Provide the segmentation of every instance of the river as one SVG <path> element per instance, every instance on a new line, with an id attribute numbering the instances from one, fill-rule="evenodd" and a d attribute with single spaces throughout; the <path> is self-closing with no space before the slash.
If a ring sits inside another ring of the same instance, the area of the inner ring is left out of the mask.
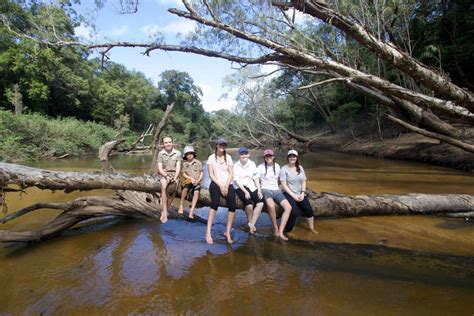
<path id="1" fill-rule="evenodd" d="M 245 226 L 245 217 L 242 211 L 237 212 L 234 232 L 236 241 L 232 246 L 225 244 L 223 235 L 226 211 L 220 208 L 213 230 L 216 242 L 211 246 L 204 241 L 205 225 L 184 220 L 171 220 L 165 225 L 149 220 L 114 220 L 74 229 L 46 242 L 0 246 L 0 314 L 126 314 L 323 315 L 471 315 L 474 311 L 474 224 L 468 221 L 424 216 L 390 216 L 316 220 L 317 235 L 310 234 L 302 225 L 296 227 L 288 243 L 272 238 L 268 218 L 265 213 L 257 223 L 258 233 L 251 237 L 239 227 Z M 474 194 L 474 176 L 464 172 L 417 163 L 376 160 L 369 158 L 320 151 L 301 155 L 301 161 L 309 178 L 308 185 L 312 190 L 350 194 L 459 193 Z M 8 194 L 7 199 L 10 212 L 40 201 L 61 202 L 90 193 L 82 192 L 65 193 L 38 190 L 33 188 L 22 194 Z M 48 161 L 31 164 L 36 167 L 57 170 L 91 171 L 101 168 L 96 158 L 81 158 L 54 162 Z M 35 227 L 58 214 L 52 210 L 43 210 L 3 225 L 1 229 L 23 230 Z M 119 171 L 142 173 L 148 171 L 150 156 L 116 156 L 112 162 Z M 253 159 L 260 163 L 259 151 L 252 151 Z M 199 215 L 206 216 L 207 209 L 196 210 Z M 277 160 L 282 164 L 284 156 L 281 152 Z M 106 194 L 107 189 L 95 193 Z"/>

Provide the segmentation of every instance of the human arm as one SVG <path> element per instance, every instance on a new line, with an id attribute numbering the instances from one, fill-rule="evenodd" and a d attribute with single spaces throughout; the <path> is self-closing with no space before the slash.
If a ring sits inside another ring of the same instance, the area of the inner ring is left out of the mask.
<path id="1" fill-rule="evenodd" d="M 301 187 L 301 191 L 300 195 L 301 201 L 303 200 L 306 195 L 306 191 L 307 185 L 306 181 L 307 179 L 305 175 L 304 169 L 301 166 L 301 174 L 302 178 Z"/>
<path id="2" fill-rule="evenodd" d="M 181 169 L 181 161 L 179 160 L 177 160 L 176 165 L 176 170 L 174 178 L 173 177 L 174 182 L 178 182 L 176 181 L 178 180 Z"/>
<path id="3" fill-rule="evenodd" d="M 287 193 L 289 195 L 296 201 L 300 201 L 300 196 L 294 193 L 289 187 L 286 180 L 280 180 L 283 191 Z"/>
<path id="4" fill-rule="evenodd" d="M 188 180 L 192 182 L 194 181 L 194 178 L 193 178 L 184 171 L 183 172 L 183 177 Z"/>
<path id="5" fill-rule="evenodd" d="M 227 194 L 230 183 L 232 180 L 234 175 L 233 168 L 233 164 L 228 164 L 227 167 L 228 175 L 225 183 L 222 189 L 223 192 L 222 192 L 225 197 Z M 232 160 L 230 159 L 229 159 L 230 161 Z"/>
<path id="6" fill-rule="evenodd" d="M 210 179 L 215 183 L 220 186 L 218 179 L 215 173 L 215 166 L 212 164 L 208 164 L 208 171 Z"/>
<path id="7" fill-rule="evenodd" d="M 253 171 L 253 176 L 252 178 L 256 186 L 257 190 L 257 194 L 260 199 L 264 198 L 263 197 L 263 195 L 261 191 L 260 174 L 260 173 L 256 166 L 254 164 Z"/>
<path id="8" fill-rule="evenodd" d="M 197 179 L 193 179 L 192 182 L 193 185 L 197 185 L 198 184 L 202 181 L 203 175 L 203 171 L 201 170 L 199 175 Z"/>

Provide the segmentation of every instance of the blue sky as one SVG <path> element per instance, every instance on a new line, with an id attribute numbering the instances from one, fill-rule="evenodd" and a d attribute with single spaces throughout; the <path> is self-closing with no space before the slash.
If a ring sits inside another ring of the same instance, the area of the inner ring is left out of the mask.
<path id="1" fill-rule="evenodd" d="M 163 34 L 167 43 L 176 44 L 179 38 L 178 33 L 185 34 L 193 29 L 194 22 L 179 18 L 166 11 L 170 7 L 184 8 L 179 0 L 142 0 L 139 5 L 138 12 L 134 14 L 119 14 L 118 9 L 113 0 L 107 1 L 105 7 L 97 13 L 92 13 L 94 0 L 83 0 L 78 10 L 83 13 L 87 11 L 95 17 L 96 30 L 95 34 L 90 27 L 82 25 L 76 29 L 76 35 L 85 38 L 93 38 L 93 41 L 102 42 L 121 40 L 121 41 L 148 42 L 157 31 Z M 218 99 L 225 91 L 222 86 L 222 78 L 235 71 L 231 67 L 231 63 L 223 59 L 211 58 L 192 54 L 156 51 L 152 52 L 149 57 L 142 55 L 143 49 L 123 48 L 113 48 L 109 54 L 110 60 L 125 65 L 128 69 L 142 72 L 156 84 L 159 79 L 159 74 L 164 71 L 173 69 L 188 72 L 203 92 L 202 102 L 205 110 L 209 112 L 224 108 L 229 109 L 235 104 L 234 98 Z"/>

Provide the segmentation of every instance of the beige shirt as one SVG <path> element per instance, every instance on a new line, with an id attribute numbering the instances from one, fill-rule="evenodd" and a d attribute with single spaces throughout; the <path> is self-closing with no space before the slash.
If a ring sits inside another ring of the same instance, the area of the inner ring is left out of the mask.
<path id="1" fill-rule="evenodd" d="M 199 160 L 193 159 L 194 160 L 190 162 L 188 161 L 184 161 L 183 163 L 182 170 L 183 174 L 186 173 L 186 175 L 191 177 L 195 179 L 199 178 L 200 174 L 203 170 L 202 164 Z M 191 183 L 191 181 L 183 176 L 183 184 L 187 184 Z"/>
<path id="2" fill-rule="evenodd" d="M 158 157 L 157 161 L 158 163 L 162 163 L 162 167 L 165 172 L 176 172 L 177 163 L 180 158 L 181 160 L 181 154 L 178 150 L 174 149 L 168 154 L 164 148 L 163 150 L 162 150 L 158 153 Z"/>

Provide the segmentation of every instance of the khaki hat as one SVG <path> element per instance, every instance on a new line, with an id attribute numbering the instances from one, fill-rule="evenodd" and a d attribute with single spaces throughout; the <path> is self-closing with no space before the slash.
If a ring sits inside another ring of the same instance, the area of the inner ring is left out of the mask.
<path id="1" fill-rule="evenodd" d="M 191 146 L 185 146 L 184 150 L 183 151 L 183 159 L 186 159 L 186 155 L 189 153 L 193 153 L 195 157 L 196 155 L 196 153 L 193 147 Z"/>

